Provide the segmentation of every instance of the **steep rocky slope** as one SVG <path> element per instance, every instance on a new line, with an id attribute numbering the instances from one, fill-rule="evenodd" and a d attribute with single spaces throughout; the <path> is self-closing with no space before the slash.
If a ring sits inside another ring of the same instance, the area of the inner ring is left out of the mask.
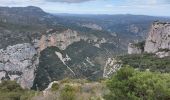
<path id="1" fill-rule="evenodd" d="M 27 88 L 32 86 L 33 85 L 34 77 L 34 72 L 38 66 L 38 61 L 37 52 L 33 46 L 31 44 L 27 43 L 22 43 L 24 44 L 18 44 L 13 46 L 9 46 L 5 49 L 0 49 L 0 79 L 3 80 L 9 79 L 12 80 L 17 80 L 18 84 L 19 82 L 23 88 Z"/>
<path id="2" fill-rule="evenodd" d="M 134 43 L 130 43 L 128 47 L 128 53 L 131 54 L 139 54 L 143 53 L 143 52 L 156 54 L 158 57 L 162 58 L 168 56 L 170 56 L 170 23 L 166 22 L 162 22 L 156 21 L 151 25 L 150 30 L 148 34 L 148 36 L 145 42 L 144 44 L 144 42 Z"/>
<path id="3" fill-rule="evenodd" d="M 142 54 L 144 51 L 145 41 L 141 41 L 141 42 L 138 41 L 134 43 L 129 43 L 128 48 L 128 54 Z"/>
<path id="4" fill-rule="evenodd" d="M 166 22 L 154 22 L 152 26 L 151 27 L 148 38 L 147 37 L 145 48 L 145 52 L 152 53 L 156 53 L 156 55 L 158 55 L 160 57 L 170 56 L 170 23 Z"/>
<path id="5" fill-rule="evenodd" d="M 134 44 L 135 43 L 129 43 L 128 48 L 128 54 L 141 54 L 142 53 L 142 49 Z"/>
<path id="6" fill-rule="evenodd" d="M 39 67 L 37 70 L 33 88 L 36 89 L 37 87 L 40 91 L 41 90 L 45 89 L 48 85 L 50 83 L 57 80 L 60 80 L 66 77 L 75 78 L 82 78 L 90 80 L 97 80 L 101 78 L 102 78 L 103 71 L 103 67 L 105 64 L 104 51 L 101 49 L 91 45 L 85 41 L 81 40 L 82 41 L 76 42 L 70 45 L 64 50 L 60 50 L 59 48 L 55 47 L 49 47 L 45 49 L 42 51 L 39 59 L 40 63 L 39 62 Z"/>

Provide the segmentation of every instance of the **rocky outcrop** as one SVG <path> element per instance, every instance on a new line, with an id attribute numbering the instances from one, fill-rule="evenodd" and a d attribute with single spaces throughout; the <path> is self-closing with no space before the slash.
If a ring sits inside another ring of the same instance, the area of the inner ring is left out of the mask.
<path id="1" fill-rule="evenodd" d="M 33 46 L 31 44 L 27 43 L 22 43 L 24 44 L 18 44 L 11 46 L 9 46 L 5 49 L 0 49 L 0 76 L 1 80 L 8 79 L 12 80 L 16 80 L 23 88 L 30 88 L 33 84 L 34 76 L 34 72 L 38 64 L 37 53 L 37 52 Z"/>
<path id="2" fill-rule="evenodd" d="M 140 29 L 135 25 L 133 24 L 129 26 L 127 30 L 130 32 L 135 33 L 136 34 L 140 32 Z"/>
<path id="3" fill-rule="evenodd" d="M 160 22 L 156 21 L 156 23 L 155 21 L 151 27 L 148 38 L 147 37 L 145 48 L 145 52 L 150 53 L 154 53 L 160 57 L 170 56 L 170 23 L 164 22 Z"/>
<path id="4" fill-rule="evenodd" d="M 84 27 L 90 28 L 94 30 L 102 30 L 102 27 L 96 24 L 90 23 L 86 24 L 81 25 Z"/>
<path id="5" fill-rule="evenodd" d="M 106 78 L 110 77 L 110 76 L 116 72 L 116 71 L 120 69 L 122 65 L 120 60 L 119 62 L 118 60 L 114 58 L 110 59 L 112 58 L 108 58 L 107 62 L 106 60 L 106 65 L 104 67 L 103 77 Z"/>
<path id="6" fill-rule="evenodd" d="M 134 44 L 133 43 L 129 43 L 128 48 L 128 54 L 140 54 L 144 51 L 143 50 Z"/>
<path id="7" fill-rule="evenodd" d="M 43 34 L 39 40 L 37 39 L 34 40 L 33 43 L 36 49 L 37 47 L 39 51 L 41 51 L 48 47 L 55 46 L 61 49 L 62 50 L 66 49 L 66 47 L 75 42 L 77 42 L 81 40 L 81 39 L 86 40 L 88 39 L 84 36 L 79 36 L 81 35 L 77 32 L 69 29 L 68 30 L 61 32 L 56 31 L 52 30 L 47 31 L 47 32 L 44 36 Z"/>
<path id="8" fill-rule="evenodd" d="M 81 34 L 76 31 L 69 29 L 66 30 L 62 32 L 59 32 L 52 29 L 51 29 L 46 32 L 47 33 L 43 35 L 39 38 L 41 39 L 35 39 L 31 42 L 33 43 L 35 48 L 40 52 L 42 51 L 48 47 L 54 46 L 59 48 L 61 50 L 65 50 L 67 47 L 75 42 L 78 42 L 82 40 L 86 41 L 91 44 L 99 48 L 100 48 L 100 45 L 107 42 L 108 41 L 104 38 L 99 38 L 93 35 L 88 36 Z"/>

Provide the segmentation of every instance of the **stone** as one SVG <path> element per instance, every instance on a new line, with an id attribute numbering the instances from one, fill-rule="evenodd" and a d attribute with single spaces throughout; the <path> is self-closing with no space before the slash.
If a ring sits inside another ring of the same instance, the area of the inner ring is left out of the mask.
<path id="1" fill-rule="evenodd" d="M 162 58 L 170 56 L 170 52 L 166 52 L 162 51 L 164 52 L 157 52 L 156 55 L 160 58 Z"/>
<path id="2" fill-rule="evenodd" d="M 121 63 L 122 62 L 114 58 L 108 58 L 108 60 L 107 60 L 105 65 L 104 68 L 103 76 L 104 78 L 108 78 L 118 70 L 120 69 L 122 65 Z"/>
<path id="3" fill-rule="evenodd" d="M 36 57 L 37 53 L 37 52 L 33 46 L 29 43 L 24 43 L 22 44 L 17 44 L 12 46 L 8 46 L 5 50 L 1 49 L 0 52 L 0 69 L 5 71 L 11 80 L 15 80 L 24 88 L 31 88 L 33 84 L 34 77 L 35 77 L 34 72 L 36 69 L 38 65 L 38 57 Z M 5 74 L 1 72 L 2 76 Z"/>
<path id="4" fill-rule="evenodd" d="M 170 56 L 169 53 L 165 53 L 168 52 L 169 52 L 170 48 L 170 23 L 166 22 L 159 22 L 157 21 L 153 23 L 150 30 L 149 35 L 146 41 L 145 48 L 145 50 L 144 51 L 148 53 L 152 53 L 156 54 L 160 57 L 162 58 L 162 57 L 166 56 Z"/>
<path id="5" fill-rule="evenodd" d="M 140 54 L 144 51 L 142 49 L 136 46 L 134 45 L 136 44 L 130 43 L 129 42 L 128 49 L 128 54 Z"/>
<path id="6" fill-rule="evenodd" d="M 5 71 L 1 71 L 0 74 L 0 79 L 4 78 L 6 76 L 6 72 Z M 1 84 L 1 80 L 0 82 Z"/>
<path id="7" fill-rule="evenodd" d="M 50 30 L 49 32 L 48 30 L 49 34 L 45 35 L 42 35 L 40 39 L 41 40 L 37 40 L 37 39 L 32 42 L 34 42 L 34 46 L 40 50 L 38 51 L 41 51 L 48 47 L 55 46 L 61 49 L 62 50 L 66 49 L 69 45 L 75 42 L 77 42 L 81 40 L 81 39 L 86 40 L 88 39 L 84 36 L 79 36 L 81 35 L 77 32 L 69 29 L 68 30 L 61 32 L 60 33 L 56 31 L 57 32 L 50 33 Z"/>

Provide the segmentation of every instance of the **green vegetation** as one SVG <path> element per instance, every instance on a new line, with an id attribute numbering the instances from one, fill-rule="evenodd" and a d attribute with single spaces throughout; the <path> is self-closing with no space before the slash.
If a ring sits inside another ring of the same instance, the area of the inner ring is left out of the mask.
<path id="1" fill-rule="evenodd" d="M 158 58 L 154 55 L 150 54 L 138 54 L 140 55 L 134 54 L 136 55 L 129 55 L 121 56 L 118 58 L 122 61 L 123 65 L 129 65 L 135 68 L 137 68 L 141 70 L 146 70 L 148 69 L 153 72 L 161 72 L 163 73 L 170 72 L 170 57 L 162 58 Z"/>
<path id="2" fill-rule="evenodd" d="M 19 84 L 18 84 L 14 81 L 2 81 L 0 84 L 0 100 L 30 100 L 34 95 L 35 97 L 36 93 L 35 91 L 27 90 L 22 89 Z"/>
<path id="3" fill-rule="evenodd" d="M 54 83 L 51 88 L 52 91 L 57 91 L 59 88 L 59 84 L 58 83 Z"/>
<path id="4" fill-rule="evenodd" d="M 60 95 L 61 99 L 62 100 L 75 100 L 76 95 L 75 94 L 75 90 L 72 86 L 68 85 L 67 84 L 61 92 L 61 97 Z"/>
<path id="5" fill-rule="evenodd" d="M 149 72 L 149 71 L 142 72 L 132 69 L 134 68 L 128 67 L 126 66 L 119 70 L 116 75 L 114 75 L 111 79 L 107 81 L 107 86 L 110 90 L 111 91 L 110 94 L 106 95 L 105 98 L 107 100 L 169 100 L 170 98 L 170 74 L 165 74 Z"/>
<path id="6" fill-rule="evenodd" d="M 47 87 L 50 82 L 63 79 L 64 75 L 63 75 L 65 70 L 67 70 L 67 68 L 63 63 L 58 57 L 55 53 L 57 50 L 57 52 L 61 52 L 64 56 L 65 55 L 63 51 L 60 50 L 56 47 L 50 47 L 42 51 L 39 59 L 40 63 L 39 64 L 39 68 L 37 69 L 37 73 L 35 78 L 33 87 L 32 88 L 34 89 L 43 90 Z M 50 80 L 49 78 L 50 76 Z"/>

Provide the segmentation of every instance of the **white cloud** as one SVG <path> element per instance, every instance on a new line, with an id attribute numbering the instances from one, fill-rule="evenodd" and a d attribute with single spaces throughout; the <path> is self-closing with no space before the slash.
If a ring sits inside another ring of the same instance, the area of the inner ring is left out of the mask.
<path id="1" fill-rule="evenodd" d="M 44 0 L 0 0 L 0 6 L 21 6 L 34 5 L 45 3 Z"/>
<path id="2" fill-rule="evenodd" d="M 122 14 L 127 13 L 132 14 L 136 14 L 155 15 L 166 16 L 166 15 L 170 16 L 170 11 L 168 10 L 170 7 L 170 0 L 0 0 L 0 6 L 36 6 L 40 7 L 44 10 L 48 12 L 59 13 L 82 13 L 87 14 L 85 13 L 92 14 Z M 84 1 L 92 1 L 90 2 L 83 2 Z M 82 2 L 84 3 L 80 3 L 80 2 Z"/>

